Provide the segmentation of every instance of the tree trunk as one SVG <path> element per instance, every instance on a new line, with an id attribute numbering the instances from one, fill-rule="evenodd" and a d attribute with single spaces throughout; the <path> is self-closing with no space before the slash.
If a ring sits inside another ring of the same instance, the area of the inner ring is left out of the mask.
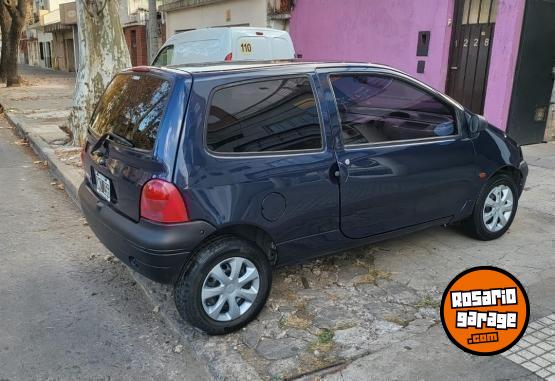
<path id="1" fill-rule="evenodd" d="M 3 35 L 3 40 L 9 41 L 9 45 L 5 52 L 6 54 L 4 59 L 5 67 L 4 67 L 6 78 L 7 87 L 20 85 L 20 78 L 18 74 L 17 66 L 19 43 L 23 28 L 25 26 L 30 4 L 30 0 L 4 1 L 3 4 L 3 12 L 8 12 L 11 19 L 11 24 L 7 35 Z"/>
<path id="2" fill-rule="evenodd" d="M 4 2 L 0 2 L 0 33 L 3 37 L 2 40 L 2 44 L 0 56 L 0 81 L 5 83 L 6 77 L 7 59 L 8 55 L 9 45 L 9 40 L 8 36 L 11 28 L 11 17 L 8 12 L 3 3 Z"/>
<path id="3" fill-rule="evenodd" d="M 156 55 L 159 48 L 158 44 L 159 40 L 157 13 L 157 9 L 156 0 L 148 0 L 149 10 L 148 30 L 149 42 L 149 63 L 153 61 Z"/>
<path id="4" fill-rule="evenodd" d="M 72 145 L 80 145 L 84 142 L 94 109 L 105 88 L 116 73 L 123 69 L 131 66 L 130 58 L 128 49 L 118 15 L 118 5 L 116 0 L 76 0 L 76 8 L 78 16 L 79 44 L 80 59 L 72 109 L 69 118 L 69 126 L 72 132 Z"/>
<path id="5" fill-rule="evenodd" d="M 19 43 L 23 28 L 26 20 L 24 16 L 16 15 L 18 16 L 12 18 L 11 26 L 8 37 L 9 42 L 9 46 L 7 50 L 6 65 L 5 71 L 6 75 L 6 83 L 7 87 L 20 86 L 20 77 L 18 74 L 18 63 Z M 22 1 L 26 0 L 19 0 Z"/>

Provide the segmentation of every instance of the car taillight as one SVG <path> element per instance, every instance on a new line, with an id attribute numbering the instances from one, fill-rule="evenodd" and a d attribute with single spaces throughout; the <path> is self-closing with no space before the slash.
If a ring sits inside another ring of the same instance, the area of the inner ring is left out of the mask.
<path id="1" fill-rule="evenodd" d="M 166 223 L 176 223 L 189 221 L 189 219 L 185 203 L 178 189 L 174 184 L 158 179 L 154 179 L 149 181 L 143 186 L 140 204 L 140 213 L 141 217 L 157 222 Z"/>
<path id="2" fill-rule="evenodd" d="M 224 59 L 224 61 L 232 61 L 233 55 L 232 57 L 232 53 L 229 53 L 229 55 L 228 53 Z"/>

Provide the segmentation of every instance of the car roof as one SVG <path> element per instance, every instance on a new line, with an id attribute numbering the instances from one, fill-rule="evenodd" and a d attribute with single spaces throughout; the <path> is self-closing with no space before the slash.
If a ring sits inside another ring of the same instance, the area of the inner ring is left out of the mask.
<path id="1" fill-rule="evenodd" d="M 240 62 L 236 61 L 228 62 L 219 62 L 196 64 L 183 64 L 167 66 L 167 68 L 173 71 L 182 71 L 190 74 L 203 73 L 217 73 L 235 71 L 249 71 L 287 68 L 289 66 L 310 71 L 320 68 L 333 68 L 337 67 L 352 68 L 360 67 L 363 68 L 378 68 L 401 72 L 400 70 L 385 65 L 360 62 L 308 62 L 292 60 L 284 60 L 282 61 L 252 61 Z"/>
<path id="2" fill-rule="evenodd" d="M 216 75 L 224 73 L 234 73 L 264 71 L 275 72 L 272 74 L 286 74 L 286 68 L 290 67 L 311 72 L 317 69 L 328 68 L 357 69 L 355 68 L 374 69 L 381 69 L 400 74 L 402 76 L 407 78 L 425 88 L 440 95 L 461 110 L 465 109 L 459 103 L 442 92 L 437 90 L 407 73 L 395 68 L 386 65 L 363 62 L 335 62 L 331 61 L 323 62 L 308 62 L 296 60 L 285 60 L 283 61 L 250 61 L 240 62 L 236 61 L 228 62 L 222 61 L 211 63 L 174 65 L 157 68 L 154 69 L 169 72 L 175 75 L 180 73 L 193 76 Z"/>
<path id="3" fill-rule="evenodd" d="M 198 38 L 202 38 L 208 36 L 215 38 L 219 36 L 229 35 L 230 33 L 237 32 L 243 32 L 248 33 L 261 32 L 271 37 L 276 37 L 287 34 L 288 35 L 287 31 L 269 28 L 257 27 L 240 27 L 237 26 L 233 27 L 213 27 L 201 28 L 180 32 L 170 36 L 164 44 L 165 46 L 180 42 L 193 41 Z"/>

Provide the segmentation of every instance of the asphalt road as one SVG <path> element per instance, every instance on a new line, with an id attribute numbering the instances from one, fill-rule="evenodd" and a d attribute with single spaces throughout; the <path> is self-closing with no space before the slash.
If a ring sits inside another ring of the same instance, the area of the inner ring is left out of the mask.
<path id="1" fill-rule="evenodd" d="M 2 116 L 0 124 L 0 380 L 71 379 L 114 379 L 199 380 L 210 379 L 205 367 L 195 360 L 185 345 L 182 353 L 175 353 L 174 348 L 179 344 L 122 265 L 109 254 L 82 222 L 80 212 L 67 197 L 64 191 L 51 184 L 52 180 L 43 165 L 33 163 L 37 160 L 29 148 L 14 144 L 17 139 Z"/>

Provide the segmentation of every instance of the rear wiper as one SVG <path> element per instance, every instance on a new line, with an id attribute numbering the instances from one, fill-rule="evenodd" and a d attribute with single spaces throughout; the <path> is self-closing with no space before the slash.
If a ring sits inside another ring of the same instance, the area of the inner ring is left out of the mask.
<path id="1" fill-rule="evenodd" d="M 111 132 L 105 134 L 109 136 L 106 136 L 121 143 L 130 147 L 135 147 L 135 144 L 130 140 L 118 134 Z"/>
<path id="2" fill-rule="evenodd" d="M 130 140 L 122 136 L 112 132 L 107 132 L 100 136 L 100 137 L 96 143 L 91 150 L 91 152 L 93 152 L 97 150 L 102 144 L 105 140 L 109 138 L 113 140 L 117 141 L 122 144 L 131 147 L 135 147 L 135 144 Z"/>

